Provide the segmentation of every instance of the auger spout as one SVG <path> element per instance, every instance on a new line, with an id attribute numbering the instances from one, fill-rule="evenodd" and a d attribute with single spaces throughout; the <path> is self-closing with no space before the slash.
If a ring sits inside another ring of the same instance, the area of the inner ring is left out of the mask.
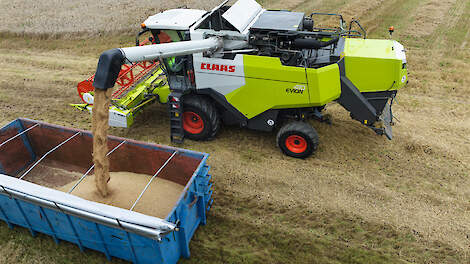
<path id="1" fill-rule="evenodd" d="M 202 40 L 186 41 L 175 42 L 153 45 L 139 46 L 123 48 L 117 48 L 108 50 L 102 53 L 99 59 L 93 84 L 96 89 L 106 90 L 113 87 L 119 74 L 121 67 L 124 63 L 130 63 L 155 60 L 159 58 L 164 58 L 187 55 L 203 52 L 214 52 L 223 47 L 223 42 L 220 38 L 214 37 Z"/>

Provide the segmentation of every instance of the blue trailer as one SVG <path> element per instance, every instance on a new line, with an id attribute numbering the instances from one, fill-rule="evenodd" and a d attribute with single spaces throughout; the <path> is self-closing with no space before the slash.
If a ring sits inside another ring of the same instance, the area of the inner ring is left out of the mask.
<path id="1" fill-rule="evenodd" d="M 76 196 L 24 180 L 24 176 L 34 171 L 38 164 L 44 163 L 49 166 L 79 172 L 82 177 L 76 182 L 76 186 L 93 170 L 92 153 L 92 133 L 87 131 L 68 128 L 28 119 L 17 119 L 0 129 L 0 219 L 6 222 L 10 228 L 21 226 L 28 229 L 33 236 L 38 232 L 49 235 L 58 243 L 62 240 L 77 244 L 80 250 L 90 249 L 103 252 L 109 260 L 114 257 L 137 263 L 175 263 L 182 257 L 189 258 L 189 242 L 200 224 L 206 224 L 206 216 L 212 203 L 212 185 L 207 162 L 208 154 L 182 149 L 109 136 L 108 140 L 110 171 L 125 171 L 150 175 L 171 181 L 185 186 L 178 201 L 166 218 L 162 219 L 125 209 L 89 201 Z M 46 178 L 52 175 L 41 175 Z"/>

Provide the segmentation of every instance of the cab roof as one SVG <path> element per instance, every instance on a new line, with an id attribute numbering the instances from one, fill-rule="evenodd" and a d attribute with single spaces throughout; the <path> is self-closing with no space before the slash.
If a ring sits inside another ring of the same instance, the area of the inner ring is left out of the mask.
<path id="1" fill-rule="evenodd" d="M 204 10 L 192 9 L 175 9 L 167 10 L 149 17 L 144 22 L 145 26 L 150 29 L 187 30 L 198 21 L 200 23 L 211 15 L 220 10 L 227 4 L 228 0 L 226 0 L 209 12 Z M 225 20 L 240 32 L 244 31 L 264 10 L 255 0 L 239 0 L 225 12 L 221 12 L 221 19 Z"/>
<path id="2" fill-rule="evenodd" d="M 144 21 L 145 26 L 150 29 L 157 29 L 180 30 L 188 30 L 191 25 L 192 25 L 204 16 L 208 12 L 204 10 L 192 9 L 171 9 L 157 14 L 149 17 Z"/>

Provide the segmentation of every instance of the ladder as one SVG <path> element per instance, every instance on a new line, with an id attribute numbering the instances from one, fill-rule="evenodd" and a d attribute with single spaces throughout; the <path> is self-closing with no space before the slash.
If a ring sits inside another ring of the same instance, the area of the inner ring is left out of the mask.
<path id="1" fill-rule="evenodd" d="M 181 99 L 182 95 L 182 92 L 177 90 L 173 90 L 169 96 L 169 100 L 170 126 L 170 134 L 171 142 L 179 144 L 183 143 L 184 139 L 183 120 L 183 115 L 182 117 L 183 112 Z"/>

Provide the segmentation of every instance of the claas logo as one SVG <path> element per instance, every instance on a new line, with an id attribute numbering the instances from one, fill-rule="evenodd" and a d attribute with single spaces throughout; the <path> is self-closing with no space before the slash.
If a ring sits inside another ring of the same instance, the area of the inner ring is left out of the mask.
<path id="1" fill-rule="evenodd" d="M 235 72 L 235 66 L 233 65 L 221 65 L 217 64 L 201 63 L 201 70 L 222 71 L 220 72 Z"/>

